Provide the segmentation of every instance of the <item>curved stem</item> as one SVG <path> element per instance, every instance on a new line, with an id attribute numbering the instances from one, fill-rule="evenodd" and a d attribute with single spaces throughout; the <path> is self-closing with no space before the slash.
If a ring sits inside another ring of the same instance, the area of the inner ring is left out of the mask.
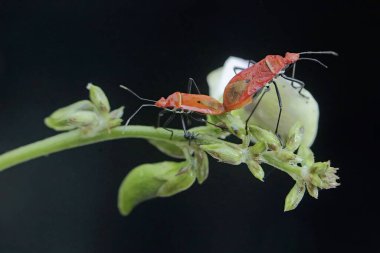
<path id="1" fill-rule="evenodd" d="M 268 152 L 264 152 L 261 154 L 264 159 L 262 162 L 266 163 L 288 174 L 293 177 L 295 175 L 299 177 L 302 177 L 302 171 L 300 167 L 290 165 L 288 162 L 281 161 L 281 160 L 277 158 L 276 153 L 272 151 L 266 151 Z"/>
<path id="2" fill-rule="evenodd" d="M 29 160 L 61 151 L 90 144 L 117 139 L 130 138 L 138 138 L 160 140 L 169 140 L 171 133 L 160 128 L 149 127 L 145 126 L 129 126 L 127 127 L 122 126 L 113 128 L 109 131 L 106 130 L 98 133 L 92 136 L 84 136 L 79 130 L 75 130 L 59 134 L 33 143 L 12 150 L 0 155 L 0 172 L 6 169 Z M 184 138 L 183 131 L 173 129 L 174 133 L 171 141 L 188 141 Z"/>

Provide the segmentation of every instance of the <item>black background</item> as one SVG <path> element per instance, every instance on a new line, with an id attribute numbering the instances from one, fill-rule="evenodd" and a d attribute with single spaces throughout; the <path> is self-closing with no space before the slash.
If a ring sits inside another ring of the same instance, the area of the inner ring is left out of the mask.
<path id="1" fill-rule="evenodd" d="M 298 1 L 179 1 L 91 1 L 77 0 L 73 1 L 0 1 L 0 153 L 54 134 L 52 130 L 45 127 L 42 120 L 55 109 L 87 97 L 86 83 L 93 82 L 100 85 L 108 95 L 113 106 L 126 105 L 126 115 L 132 114 L 140 102 L 118 88 L 118 84 L 126 84 L 145 97 L 157 98 L 179 90 L 185 91 L 188 77 L 195 77 L 203 93 L 207 93 L 206 74 L 220 66 L 231 55 L 258 60 L 266 55 L 311 50 L 334 50 L 340 53 L 339 57 L 318 57 L 330 66 L 327 70 L 307 61 L 297 65 L 299 79 L 304 80 L 320 104 L 320 129 L 313 149 L 319 161 L 332 160 L 333 166 L 340 167 L 341 187 L 321 192 L 319 201 L 306 196 L 296 211 L 282 213 L 284 198 L 294 182 L 287 176 L 275 170 L 264 183 L 257 182 L 244 166 L 228 166 L 211 161 L 209 178 L 203 186 L 195 185 L 187 191 L 170 198 L 151 200 L 137 207 L 129 217 L 120 217 L 116 207 L 117 190 L 123 178 L 130 169 L 142 163 L 161 161 L 168 158 L 142 140 L 121 140 L 74 149 L 19 165 L 0 174 L 0 252 L 325 252 L 343 252 L 347 250 L 380 252 L 375 240 L 378 236 L 378 178 L 377 143 L 375 128 L 378 112 L 377 42 L 378 25 L 379 4 L 374 1 Z M 133 123 L 153 125 L 158 111 L 153 108 L 142 111 Z"/>

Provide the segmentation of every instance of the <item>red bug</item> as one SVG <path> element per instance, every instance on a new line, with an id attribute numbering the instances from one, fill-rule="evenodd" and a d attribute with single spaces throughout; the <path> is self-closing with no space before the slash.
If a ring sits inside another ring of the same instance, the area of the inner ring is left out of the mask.
<path id="1" fill-rule="evenodd" d="M 269 55 L 260 61 L 236 74 L 229 82 L 225 88 L 223 98 L 223 104 L 226 112 L 241 108 L 252 102 L 253 97 L 259 93 L 268 84 L 273 83 L 275 87 L 279 105 L 279 114 L 275 132 L 277 134 L 279 124 L 282 110 L 282 106 L 281 97 L 276 82 L 272 80 L 278 76 L 280 76 L 291 81 L 291 85 L 296 88 L 293 84 L 294 82 L 300 84 L 299 94 L 304 96 L 301 92 L 305 84 L 301 80 L 294 79 L 295 69 L 295 63 L 300 60 L 309 60 L 316 61 L 326 68 L 328 67 L 318 60 L 313 58 L 300 58 L 300 55 L 305 54 L 328 54 L 337 55 L 337 53 L 330 51 L 321 51 L 313 52 L 309 52 L 293 53 L 286 52 L 285 57 L 278 55 Z M 291 78 L 284 75 L 285 70 L 291 65 L 293 65 L 293 73 Z M 257 104 L 249 116 L 246 121 L 246 130 L 247 128 L 248 122 L 254 111 L 265 93 L 260 98 Z"/>
<path id="2" fill-rule="evenodd" d="M 198 87 L 192 78 L 190 78 L 188 84 L 188 93 L 175 92 L 170 95 L 166 98 L 162 97 L 157 101 L 149 99 L 143 98 L 138 95 L 130 89 L 126 87 L 121 85 L 120 87 L 127 90 L 141 100 L 151 102 L 154 104 L 144 104 L 139 107 L 127 120 L 125 124 L 127 126 L 132 118 L 144 107 L 151 106 L 165 109 L 159 113 L 157 124 L 157 128 L 160 124 L 160 119 L 164 113 L 169 111 L 175 113 L 163 124 L 163 128 L 169 131 L 173 134 L 173 132 L 165 127 L 174 117 L 176 114 L 180 114 L 183 128 L 185 132 L 185 137 L 192 138 L 193 136 L 187 131 L 185 121 L 183 115 L 189 115 L 195 112 L 204 115 L 219 115 L 225 113 L 224 107 L 222 103 L 215 99 L 207 95 L 197 94 L 191 94 L 191 86 L 194 85 L 200 94 Z M 200 119 L 189 116 L 193 119 L 202 122 L 208 122 L 204 119 Z M 215 124 L 209 123 L 216 126 Z"/>

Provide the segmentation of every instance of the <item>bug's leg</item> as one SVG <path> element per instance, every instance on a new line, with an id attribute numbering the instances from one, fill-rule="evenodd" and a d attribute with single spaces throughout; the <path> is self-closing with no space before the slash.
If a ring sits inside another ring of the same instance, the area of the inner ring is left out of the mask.
<path id="1" fill-rule="evenodd" d="M 172 140 L 174 132 L 173 130 L 167 128 L 167 125 L 175 118 L 176 114 L 175 112 L 163 123 L 162 128 L 171 133 L 170 140 Z"/>
<path id="2" fill-rule="evenodd" d="M 293 88 L 300 88 L 298 92 L 301 96 L 308 99 L 309 97 L 303 94 L 302 91 L 305 86 L 305 83 L 303 81 L 293 78 L 287 76 L 283 74 L 281 75 L 280 76 L 287 80 L 291 81 L 292 82 L 291 85 L 294 81 L 294 83 L 297 83 L 301 86 L 297 87 L 294 87 L 296 86 L 292 85 Z"/>
<path id="3" fill-rule="evenodd" d="M 186 122 L 188 126 L 191 126 L 192 124 L 192 122 L 189 115 L 189 112 L 186 112 L 185 114 L 186 118 Z"/>
<path id="4" fill-rule="evenodd" d="M 245 125 L 246 135 L 248 135 L 248 123 L 253 114 L 260 103 L 265 94 L 270 90 L 269 86 L 266 86 L 265 91 L 264 89 L 263 93 L 256 104 L 252 110 L 250 114 L 246 120 Z"/>
<path id="5" fill-rule="evenodd" d="M 198 94 L 202 94 L 201 93 L 198 87 L 193 78 L 189 78 L 188 83 L 188 93 L 191 93 L 191 89 L 193 85 L 196 89 L 198 93 Z"/>
<path id="6" fill-rule="evenodd" d="M 296 63 L 297 62 L 294 62 L 292 68 L 292 79 L 295 79 Z M 291 85 L 293 88 L 297 88 L 294 86 L 294 81 L 291 81 Z"/>
<path id="7" fill-rule="evenodd" d="M 185 120 L 183 114 L 181 114 L 181 120 L 184 132 L 184 137 L 189 140 L 189 145 L 191 145 L 191 140 L 195 138 L 195 137 L 192 133 L 188 131 L 186 125 Z"/>
<path id="8" fill-rule="evenodd" d="M 219 128 L 224 131 L 225 131 L 229 130 L 221 126 L 219 126 L 211 122 L 210 122 L 203 118 L 197 118 L 190 115 L 188 116 L 192 118 L 191 119 L 198 121 L 198 122 L 207 123 L 218 128 Z"/>
<path id="9" fill-rule="evenodd" d="M 144 107 L 152 106 L 155 107 L 155 105 L 149 104 L 144 104 L 140 106 L 127 120 L 125 124 L 125 127 L 128 126 L 132 118 Z"/>
<path id="10" fill-rule="evenodd" d="M 278 134 L 279 123 L 281 118 L 282 110 L 282 101 L 280 93 L 277 85 L 275 81 L 272 81 L 272 83 L 273 83 L 275 87 L 276 93 L 278 99 L 279 111 L 278 117 L 276 125 L 275 133 L 278 137 L 281 144 L 281 146 L 283 146 L 281 138 Z"/>
<path id="11" fill-rule="evenodd" d="M 245 69 L 246 68 L 238 67 L 234 67 L 233 70 L 235 74 L 236 74 Z"/>
<path id="12" fill-rule="evenodd" d="M 249 60 L 248 63 L 247 69 L 248 68 L 253 65 L 257 63 L 258 62 L 252 61 L 254 60 Z"/>
<path id="13" fill-rule="evenodd" d="M 155 127 L 155 128 L 159 128 L 160 126 L 161 118 L 166 114 L 164 113 L 168 112 L 168 110 L 164 110 L 166 109 L 163 110 L 158 113 L 157 121 Z"/>

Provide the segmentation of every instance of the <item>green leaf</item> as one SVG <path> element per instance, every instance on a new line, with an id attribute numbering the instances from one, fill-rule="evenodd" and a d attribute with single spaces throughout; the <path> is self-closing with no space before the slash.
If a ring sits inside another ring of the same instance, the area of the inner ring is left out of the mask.
<path id="1" fill-rule="evenodd" d="M 118 200 L 118 206 L 119 210 L 122 215 L 128 215 L 136 205 L 146 200 L 158 197 L 168 197 L 187 189 L 195 182 L 195 176 L 193 171 L 188 166 L 188 162 L 159 162 L 161 163 L 148 164 L 144 164 L 137 167 L 130 171 L 123 181 L 119 189 Z"/>
<path id="2" fill-rule="evenodd" d="M 290 191 L 287 196 L 285 200 L 285 204 L 284 211 L 289 211 L 295 209 L 298 205 L 302 199 L 304 195 L 306 189 L 305 188 L 305 183 L 303 182 L 297 182 L 294 186 Z"/>
<path id="3" fill-rule="evenodd" d="M 209 174 L 209 163 L 207 153 L 201 150 L 197 150 L 195 153 L 194 164 L 194 170 L 195 170 L 198 183 L 201 184 L 206 180 Z"/>
<path id="4" fill-rule="evenodd" d="M 163 153 L 171 157 L 180 159 L 185 158 L 185 156 L 183 150 L 172 142 L 170 141 L 153 140 L 149 140 L 149 143 L 156 147 L 159 150 Z"/>

